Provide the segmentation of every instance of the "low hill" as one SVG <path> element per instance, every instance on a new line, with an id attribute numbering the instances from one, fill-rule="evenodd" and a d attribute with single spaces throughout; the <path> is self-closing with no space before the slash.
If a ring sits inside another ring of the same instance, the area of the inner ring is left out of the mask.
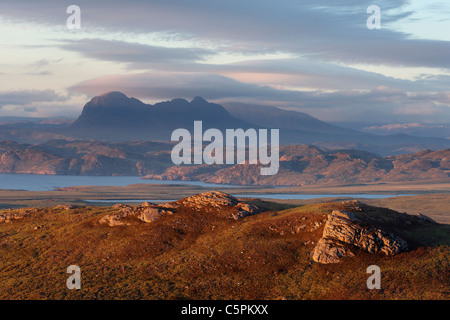
<path id="1" fill-rule="evenodd" d="M 246 164 L 226 165 L 173 165 L 171 158 L 171 153 L 174 143 L 136 141 L 124 143 L 114 143 L 78 140 L 71 141 L 61 140 L 52 140 L 42 144 L 33 145 L 8 141 L 0 142 L 0 173 L 13 173 L 108 176 L 114 175 L 142 176 L 148 179 L 169 180 L 196 180 L 209 183 L 243 185 L 263 185 L 292 186 L 345 184 L 405 182 L 410 181 L 448 181 L 450 177 L 450 149 L 436 151 L 426 150 L 412 154 L 383 157 L 368 152 L 355 150 L 343 150 L 327 151 L 310 145 L 288 146 L 280 146 L 280 168 L 277 174 L 272 176 L 260 176 L 261 165 Z"/>
<path id="2" fill-rule="evenodd" d="M 271 299 L 449 299 L 449 226 L 435 223 L 423 216 L 413 216 L 353 201 L 337 203 L 321 203 L 283 210 L 275 204 L 255 199 L 244 202 L 229 195 L 218 192 L 209 192 L 164 204 L 145 203 L 138 206 L 116 205 L 112 207 L 82 207 L 60 206 L 52 208 L 34 208 L 0 211 L 0 244 L 2 251 L 0 258 L 0 299 Z M 340 238 L 347 253 L 331 263 L 316 259 L 314 253 L 323 239 L 335 239 Z M 329 221 L 336 216 L 336 212 L 341 212 L 341 217 L 352 217 L 347 222 L 350 229 L 361 230 L 369 238 L 351 237 Z M 72 264 L 81 268 L 82 290 L 70 290 L 66 289 L 67 269 Z M 369 276 L 366 272 L 367 267 L 375 264 L 381 268 L 381 290 L 368 290 L 366 283 Z M 396 246 L 389 238 L 403 244 L 395 251 Z M 370 237 L 384 241 L 370 243 Z M 108 224 L 111 220 L 124 222 L 119 224 Z"/>
<path id="3" fill-rule="evenodd" d="M 382 157 L 364 151 L 350 150 L 325 151 L 316 147 L 306 145 L 304 146 L 280 146 L 280 167 L 277 174 L 265 176 L 260 175 L 261 164 L 214 165 L 171 166 L 162 174 L 152 174 L 147 176 L 148 179 L 175 180 L 198 180 L 209 183 L 243 185 L 294 186 L 319 185 L 357 184 L 374 182 L 383 183 L 395 182 L 437 180 L 450 181 L 450 149 L 435 151 L 426 150 L 418 153 L 396 156 Z"/>
<path id="4" fill-rule="evenodd" d="M 170 156 L 171 144 L 152 142 L 131 142 L 124 144 L 109 143 L 94 141 L 80 141 L 52 140 L 43 144 L 33 145 L 8 141 L 0 142 L 0 173 L 52 174 L 69 175 L 81 175 L 102 176 L 120 175 L 137 176 L 146 174 L 150 172 L 159 173 L 165 170 L 171 163 Z"/>

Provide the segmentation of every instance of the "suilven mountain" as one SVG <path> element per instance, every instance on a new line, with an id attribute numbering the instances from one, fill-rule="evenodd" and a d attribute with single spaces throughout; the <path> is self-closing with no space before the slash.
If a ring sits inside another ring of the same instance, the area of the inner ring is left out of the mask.
<path id="1" fill-rule="evenodd" d="M 402 134 L 382 136 L 340 127 L 321 121 L 302 112 L 290 111 L 268 106 L 260 106 L 231 103 L 224 106 L 208 102 L 199 96 L 190 101 L 180 98 L 154 104 L 146 104 L 137 99 L 128 97 L 122 93 L 113 91 L 93 98 L 85 105 L 81 114 L 72 124 L 63 121 L 59 123 L 53 122 L 27 122 L 22 119 L 20 123 L 10 123 L 0 124 L 0 140 L 8 140 L 25 143 L 43 143 L 52 139 L 93 139 L 108 142 L 123 142 L 132 140 L 153 141 L 170 141 L 173 130 L 183 128 L 193 131 L 193 121 L 202 120 L 204 130 L 209 128 L 226 129 L 272 128 L 280 130 L 280 143 L 284 145 L 303 144 L 315 145 L 327 149 L 359 149 L 383 155 L 408 154 L 426 149 L 436 150 L 450 147 L 450 140 L 441 138 L 416 137 Z"/>
<path id="2" fill-rule="evenodd" d="M 200 97 L 196 97 L 190 102 L 184 99 L 176 99 L 151 105 L 146 104 L 134 98 L 130 98 L 119 92 L 111 92 L 91 99 L 84 107 L 80 116 L 68 129 L 70 134 L 79 138 L 91 138 L 109 141 L 146 140 L 157 140 L 170 141 L 172 132 L 176 129 L 181 128 L 193 130 L 194 121 L 201 120 L 205 131 L 208 127 L 223 130 L 230 128 L 239 128 L 246 129 L 255 127 L 255 125 L 232 116 L 220 105 L 208 102 Z"/>
<path id="3" fill-rule="evenodd" d="M 225 107 L 219 104 L 211 103 L 200 97 L 195 97 L 191 102 L 180 98 L 154 104 L 146 104 L 135 98 L 130 98 L 119 92 L 111 92 L 92 98 L 85 106 L 79 118 L 69 127 L 61 133 L 79 138 L 90 138 L 113 142 L 121 142 L 129 140 L 158 140 L 169 141 L 174 130 L 180 128 L 184 128 L 192 131 L 194 120 L 202 120 L 204 130 L 211 128 L 216 128 L 223 131 L 227 129 L 271 128 L 280 130 L 280 144 L 312 144 L 327 148 L 344 148 L 365 150 L 383 155 L 415 152 L 425 149 L 441 149 L 450 147 L 450 139 L 417 137 L 405 135 L 393 135 L 383 136 L 370 134 L 355 130 L 335 126 L 319 120 L 304 113 L 284 110 L 274 107 L 239 104 L 229 104 Z"/>

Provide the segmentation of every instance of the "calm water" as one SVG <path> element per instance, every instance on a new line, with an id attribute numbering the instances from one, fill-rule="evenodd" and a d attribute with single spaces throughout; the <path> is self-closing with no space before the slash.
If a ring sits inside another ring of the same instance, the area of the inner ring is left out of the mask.
<path id="1" fill-rule="evenodd" d="M 107 199 L 109 200 L 82 200 L 89 203 L 143 203 L 147 201 L 149 202 L 158 203 L 163 203 L 176 201 L 179 199 L 161 199 L 157 200 L 147 199 L 111 199 L 113 200 Z"/>
<path id="2" fill-rule="evenodd" d="M 0 189 L 24 190 L 31 191 L 49 191 L 59 187 L 82 186 L 88 185 L 99 186 L 126 186 L 132 184 L 148 183 L 157 184 L 172 184 L 191 185 L 209 187 L 240 187 L 238 186 L 228 185 L 208 184 L 196 181 L 175 181 L 153 180 L 145 180 L 137 176 L 77 176 L 55 175 L 14 174 L 0 174 Z M 412 195 L 410 194 L 400 194 L 396 195 L 382 194 L 259 194 L 249 195 L 237 194 L 236 197 L 263 198 L 297 200 L 303 200 L 307 199 L 336 197 L 355 198 L 363 198 L 376 199 Z M 146 201 L 145 199 L 123 200 L 117 199 L 115 200 L 95 200 L 95 202 L 142 202 Z M 160 200 L 166 202 L 173 200 L 167 200 Z"/>
<path id="3" fill-rule="evenodd" d="M 413 194 L 397 194 L 393 195 L 385 194 L 256 194 L 254 195 L 235 195 L 235 197 L 244 198 L 255 198 L 274 199 L 297 200 L 304 200 L 320 198 L 357 198 L 374 199 L 378 199 L 394 197 L 401 196 L 413 196 Z"/>
<path id="4" fill-rule="evenodd" d="M 0 174 L 0 189 L 22 190 L 33 191 L 50 191 L 55 188 L 77 186 L 84 186 L 88 185 L 97 186 L 126 186 L 132 184 L 140 184 L 144 183 L 153 184 L 178 184 L 212 187 L 236 187 L 231 185 L 222 185 L 208 184 L 197 181 L 176 181 L 154 180 L 145 180 L 138 176 L 78 176 L 56 175 L 13 174 Z"/>
<path id="5" fill-rule="evenodd" d="M 242 198 L 252 198 L 275 199 L 298 200 L 304 200 L 320 198 L 350 198 L 373 199 L 379 199 L 400 196 L 412 196 L 412 194 L 400 194 L 396 195 L 378 194 L 272 194 L 268 195 L 264 194 L 256 194 L 254 195 L 234 195 L 235 197 Z M 83 200 L 87 202 L 100 203 L 124 203 L 128 202 L 137 203 L 142 203 L 146 201 L 155 202 L 170 202 L 176 200 L 171 200 L 163 199 L 159 200 L 137 199 L 110 199 L 106 200 Z"/>

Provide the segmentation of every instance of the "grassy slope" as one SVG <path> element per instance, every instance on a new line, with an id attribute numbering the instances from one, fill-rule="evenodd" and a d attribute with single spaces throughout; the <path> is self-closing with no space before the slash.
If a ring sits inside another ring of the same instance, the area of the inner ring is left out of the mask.
<path id="1" fill-rule="evenodd" d="M 406 225 L 397 231 L 416 246 L 426 246 L 392 257 L 378 255 L 360 254 L 337 265 L 320 265 L 311 261 L 310 252 L 322 234 L 323 224 L 312 232 L 316 222 L 321 222 L 332 209 L 343 209 L 338 203 L 308 205 L 277 212 L 271 211 L 237 221 L 228 220 L 225 213 L 208 215 L 183 212 L 164 217 L 154 224 L 139 223 L 125 227 L 109 227 L 98 225 L 98 218 L 113 209 L 106 207 L 89 207 L 70 210 L 42 209 L 31 217 L 0 224 L 0 299 L 245 299 L 449 299 L 450 259 L 450 225 Z M 73 263 L 82 269 L 82 290 L 71 291 L 66 288 L 66 268 Z M 368 290 L 366 286 L 366 267 L 372 264 L 380 266 L 382 273 L 382 290 Z M 387 215 L 375 210 L 373 214 L 379 217 L 398 217 L 394 212 Z M 265 204 L 273 210 L 277 209 L 276 204 Z"/>

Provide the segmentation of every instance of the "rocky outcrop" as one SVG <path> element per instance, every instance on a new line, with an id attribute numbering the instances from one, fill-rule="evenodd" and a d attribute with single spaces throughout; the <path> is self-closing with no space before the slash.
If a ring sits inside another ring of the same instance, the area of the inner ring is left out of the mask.
<path id="1" fill-rule="evenodd" d="M 260 208 L 254 205 L 245 202 L 241 202 L 231 195 L 217 191 L 211 191 L 204 193 L 195 195 L 170 203 L 162 204 L 161 207 L 174 209 L 177 208 L 188 208 L 197 211 L 205 212 L 224 211 L 231 211 L 230 219 L 231 218 L 236 220 L 261 212 Z"/>
<path id="2" fill-rule="evenodd" d="M 153 222 L 157 220 L 161 215 L 166 214 L 173 214 L 172 210 L 163 209 L 159 208 L 156 204 L 152 204 L 148 202 L 146 202 L 141 205 L 135 207 L 123 205 L 117 206 L 116 204 L 115 208 L 119 208 L 119 210 L 110 214 L 104 216 L 98 221 L 102 224 L 105 224 L 111 226 L 130 225 L 135 219 L 148 223 Z"/>
<path id="3" fill-rule="evenodd" d="M 142 210 L 138 213 L 137 218 L 144 222 L 148 223 L 156 221 L 161 215 L 166 214 L 173 214 L 173 212 L 169 210 L 165 210 L 160 208 L 154 207 L 144 207 L 143 210 Z"/>
<path id="4" fill-rule="evenodd" d="M 254 205 L 246 203 L 241 202 L 236 205 L 237 211 L 237 212 L 232 214 L 231 218 L 235 220 L 241 219 L 251 215 L 256 214 L 261 212 L 261 209 Z"/>
<path id="5" fill-rule="evenodd" d="M 222 209 L 234 206 L 240 202 L 236 198 L 228 194 L 222 192 L 216 191 L 211 191 L 203 193 L 184 198 L 180 200 L 168 203 L 161 205 L 163 207 L 174 208 L 178 208 L 185 207 L 183 208 L 202 209 Z"/>
<path id="6" fill-rule="evenodd" d="M 0 212 L 0 223 L 9 223 L 13 221 L 14 220 L 18 220 L 29 217 L 32 215 L 36 214 L 40 211 L 39 210 L 35 208 L 24 208 L 26 209 L 22 209 L 12 210 L 10 209 Z"/>
<path id="7" fill-rule="evenodd" d="M 355 250 L 360 250 L 371 253 L 381 252 L 387 255 L 393 255 L 406 250 L 408 246 L 407 242 L 399 237 L 375 226 L 365 224 L 357 217 L 351 213 L 335 210 L 329 215 L 324 228 L 322 237 L 317 244 L 313 252 L 313 260 L 317 262 L 326 264 L 340 262 L 342 257 L 353 256 Z"/>
<path id="8" fill-rule="evenodd" d="M 45 208 L 29 208 L 13 209 L 9 209 L 0 211 L 0 223 L 9 223 L 13 221 L 31 217 L 40 214 L 49 209 Z M 58 205 L 54 207 L 53 206 L 53 210 L 58 211 L 69 211 L 77 207 L 70 205 Z"/>
<path id="9" fill-rule="evenodd" d="M 217 191 L 212 191 L 184 198 L 180 200 L 172 202 L 157 205 L 157 204 L 146 202 L 141 205 L 136 207 L 120 205 L 115 207 L 119 211 L 103 216 L 98 222 L 111 226 L 128 225 L 137 219 L 144 222 L 149 223 L 157 221 L 162 215 L 174 213 L 181 210 L 187 210 L 202 213 L 220 213 L 224 212 L 231 219 L 237 220 L 261 212 L 261 209 L 254 205 L 240 201 L 231 195 Z"/>

